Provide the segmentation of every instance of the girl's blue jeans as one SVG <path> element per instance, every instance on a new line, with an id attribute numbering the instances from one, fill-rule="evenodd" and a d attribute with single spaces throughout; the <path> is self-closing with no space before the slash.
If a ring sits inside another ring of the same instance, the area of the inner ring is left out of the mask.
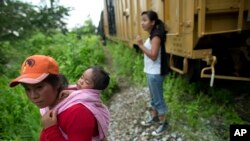
<path id="1" fill-rule="evenodd" d="M 164 76 L 163 76 L 159 74 L 146 74 L 147 76 L 148 87 L 149 87 L 151 101 L 150 102 L 153 109 L 157 110 L 159 116 L 160 116 L 164 115 L 167 111 L 167 106 L 164 99 L 163 92 L 163 86 Z"/>

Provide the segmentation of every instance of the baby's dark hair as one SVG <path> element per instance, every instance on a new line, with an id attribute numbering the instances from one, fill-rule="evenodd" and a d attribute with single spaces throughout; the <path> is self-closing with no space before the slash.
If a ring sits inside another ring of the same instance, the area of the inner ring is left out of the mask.
<path id="1" fill-rule="evenodd" d="M 109 73 L 104 70 L 101 66 L 95 66 L 91 67 L 88 69 L 92 69 L 92 77 L 94 84 L 94 85 L 93 89 L 102 90 L 106 89 L 109 84 L 110 79 L 109 74 Z"/>

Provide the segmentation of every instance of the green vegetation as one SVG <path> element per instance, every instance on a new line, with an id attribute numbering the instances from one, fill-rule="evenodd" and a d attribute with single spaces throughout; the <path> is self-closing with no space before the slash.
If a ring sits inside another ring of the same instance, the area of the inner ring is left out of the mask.
<path id="1" fill-rule="evenodd" d="M 22 87 L 20 86 L 13 88 L 8 88 L 8 83 L 19 74 L 20 65 L 27 56 L 34 54 L 42 54 L 52 56 L 58 61 L 61 73 L 67 76 L 70 83 L 75 83 L 77 79 L 81 76 L 83 72 L 87 67 L 95 65 L 100 65 L 107 69 L 104 64 L 105 58 L 103 48 L 98 37 L 94 35 L 84 36 L 79 40 L 75 31 L 65 35 L 58 33 L 53 36 L 47 36 L 41 33 L 34 34 L 32 38 L 25 40 L 21 40 L 10 44 L 7 42 L 1 42 L 1 54 L 5 54 L 3 60 L 7 60 L 5 63 L 1 64 L 1 76 L 0 80 L 1 92 L 1 97 L 0 102 L 1 106 L 0 111 L 1 111 L 0 122 L 0 140 L 32 141 L 37 140 L 40 130 L 40 116 L 38 110 L 27 98 Z M 112 92 L 116 87 L 116 81 L 111 73 L 111 82 L 107 90 L 104 91 L 102 95 L 102 99 L 105 103 L 112 96 Z"/>
<path id="2" fill-rule="evenodd" d="M 108 42 L 107 48 L 108 46 L 110 49 L 113 62 L 114 73 L 120 78 L 124 77 L 125 78 L 131 83 L 136 85 L 139 84 L 146 84 L 146 80 L 145 76 L 143 72 L 143 54 L 139 52 L 138 51 L 137 53 L 135 49 L 131 49 L 128 45 L 121 43 Z"/>
<path id="3" fill-rule="evenodd" d="M 63 18 L 68 15 L 70 9 L 59 5 L 58 1 L 51 0 L 43 2 L 41 6 L 36 6 L 17 0 L 2 0 L 0 3 L 0 57 L 0 84 L 1 88 L 0 93 L 1 98 L 0 101 L 0 110 L 1 114 L 0 119 L 0 140 L 3 141 L 11 140 L 20 141 L 33 141 L 38 139 L 40 128 L 40 117 L 38 108 L 33 105 L 27 98 L 22 87 L 20 86 L 13 88 L 8 87 L 8 83 L 19 74 L 21 64 L 26 57 L 35 54 L 39 54 L 50 55 L 58 61 L 61 73 L 67 76 L 70 83 L 75 83 L 87 67 L 95 65 L 100 65 L 107 69 L 104 64 L 105 58 L 103 48 L 97 36 L 93 35 L 96 28 L 93 24 L 91 20 L 83 21 L 85 26 L 74 29 L 72 32 L 67 32 Z M 112 96 L 112 92 L 117 88 L 115 78 L 111 74 L 111 82 L 107 90 L 104 91 L 102 95 L 102 99 L 105 103 Z"/>
<path id="4" fill-rule="evenodd" d="M 233 103 L 228 101 L 231 101 L 230 92 L 224 89 L 206 88 L 201 88 L 201 86 L 196 84 L 188 84 L 185 80 L 180 77 L 175 78 L 175 75 L 170 75 L 167 79 L 165 87 L 165 96 L 171 110 L 170 113 L 170 118 L 173 130 L 179 130 L 185 133 L 186 136 L 192 140 L 197 140 L 197 136 L 201 140 L 229 140 L 229 128 L 230 124 L 240 124 L 244 122 L 237 114 L 234 110 Z M 219 98 L 224 97 L 224 100 L 224 101 Z M 222 95 L 228 95 L 228 97 L 225 97 Z M 175 127 L 179 128 L 180 129 L 175 129 Z"/>
<path id="5" fill-rule="evenodd" d="M 50 6 L 36 7 L 14 0 L 2 0 L 0 3 L 0 57 L 0 88 L 0 110 L 1 114 L 0 119 L 0 141 L 33 141 L 38 139 L 40 128 L 40 117 L 38 109 L 27 98 L 22 87 L 19 86 L 12 89 L 8 87 L 8 83 L 19 74 L 20 65 L 25 58 L 30 55 L 37 54 L 49 55 L 55 58 L 59 64 L 61 73 L 67 76 L 70 83 L 75 83 L 78 78 L 87 67 L 95 65 L 100 65 L 111 72 L 111 82 L 107 90 L 102 93 L 102 101 L 107 102 L 118 87 L 117 84 L 122 79 L 128 83 L 140 87 L 146 86 L 146 79 L 143 70 L 143 55 L 142 53 L 130 48 L 126 44 L 120 43 L 108 42 L 107 46 L 102 46 L 97 36 L 93 35 L 95 28 L 91 21 L 86 21 L 84 26 L 67 33 L 65 31 L 65 24 L 62 20 L 64 16 L 68 14 L 68 9 L 60 6 L 54 0 L 50 0 Z M 238 110 L 235 106 L 241 109 L 245 107 L 240 104 L 234 105 L 234 100 L 230 91 L 226 89 L 218 88 L 209 88 L 208 83 L 195 83 L 189 84 L 180 76 L 173 73 L 166 78 L 165 85 L 165 93 L 164 95 L 170 109 L 168 115 L 171 126 L 170 130 L 184 133 L 186 140 L 229 140 L 229 125 L 236 123 L 248 123 L 242 120 L 235 111 Z M 59 29 L 64 32 L 59 34 Z M 109 51 L 105 53 L 105 47 Z M 249 115 L 249 112 L 244 114 Z"/>

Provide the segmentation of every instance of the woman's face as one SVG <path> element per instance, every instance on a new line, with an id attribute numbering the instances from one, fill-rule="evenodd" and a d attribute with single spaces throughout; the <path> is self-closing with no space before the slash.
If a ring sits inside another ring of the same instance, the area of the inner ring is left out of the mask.
<path id="1" fill-rule="evenodd" d="M 52 85 L 48 83 L 43 81 L 44 82 L 42 82 L 35 84 L 22 84 L 24 88 L 29 99 L 36 105 L 40 108 L 43 108 L 48 106 L 50 107 L 54 106 L 55 103 L 56 105 L 58 92 L 57 88 L 53 87 Z"/>
<path id="2" fill-rule="evenodd" d="M 155 21 L 150 21 L 149 16 L 148 18 L 147 14 L 143 14 L 141 17 L 141 23 L 142 27 L 145 31 L 150 32 L 152 29 L 155 23 Z"/>

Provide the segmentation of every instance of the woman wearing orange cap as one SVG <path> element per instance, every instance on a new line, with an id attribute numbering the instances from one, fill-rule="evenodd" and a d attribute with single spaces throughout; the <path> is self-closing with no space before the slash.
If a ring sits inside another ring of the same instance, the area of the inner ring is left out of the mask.
<path id="1" fill-rule="evenodd" d="M 41 120 L 42 124 L 42 130 L 40 136 L 40 141 L 83 141 L 88 141 L 95 140 L 99 141 L 104 139 L 107 133 L 108 126 L 109 122 L 109 112 L 105 107 L 101 106 L 95 106 L 96 103 L 86 101 L 86 96 L 78 95 L 71 94 L 63 99 L 58 95 L 64 90 L 69 89 L 67 79 L 63 75 L 59 74 L 59 68 L 57 62 L 52 58 L 48 56 L 40 55 L 34 55 L 29 57 L 23 62 L 21 70 L 21 75 L 9 83 L 11 88 L 21 83 L 24 88 L 26 93 L 28 97 L 40 110 L 42 116 Z M 94 97 L 94 100 L 98 101 L 100 97 Z M 99 132 L 101 128 L 103 132 Z"/>

